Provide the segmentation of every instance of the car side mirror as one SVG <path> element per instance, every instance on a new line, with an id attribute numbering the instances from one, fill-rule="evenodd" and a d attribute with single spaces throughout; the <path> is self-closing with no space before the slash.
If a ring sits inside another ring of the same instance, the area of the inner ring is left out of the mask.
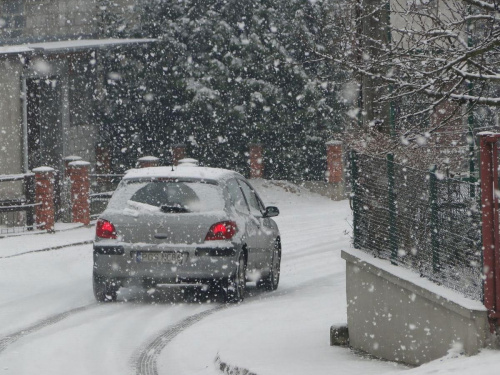
<path id="1" fill-rule="evenodd" d="M 274 217 L 279 215 L 279 213 L 280 213 L 278 208 L 274 206 L 267 206 L 265 212 L 263 216 L 264 218 L 269 217 Z"/>

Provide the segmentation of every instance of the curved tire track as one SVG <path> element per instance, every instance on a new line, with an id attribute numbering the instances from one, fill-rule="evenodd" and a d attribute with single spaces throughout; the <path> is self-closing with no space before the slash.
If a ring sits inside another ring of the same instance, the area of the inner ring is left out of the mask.
<path id="1" fill-rule="evenodd" d="M 158 356 L 168 343 L 169 343 L 179 334 L 186 329 L 205 318 L 218 311 L 231 307 L 233 305 L 226 305 L 224 304 L 208 310 L 192 315 L 169 327 L 163 331 L 144 347 L 140 351 L 136 358 L 135 363 L 136 375 L 158 375 L 157 366 L 157 360 Z"/>
<path id="2" fill-rule="evenodd" d="M 23 329 L 8 335 L 0 339 L 0 354 L 10 345 L 16 341 L 28 335 L 44 328 L 50 326 L 59 322 L 75 314 L 92 309 L 100 305 L 96 303 L 91 303 L 93 304 L 83 306 L 66 311 L 62 313 L 56 314 Z"/>

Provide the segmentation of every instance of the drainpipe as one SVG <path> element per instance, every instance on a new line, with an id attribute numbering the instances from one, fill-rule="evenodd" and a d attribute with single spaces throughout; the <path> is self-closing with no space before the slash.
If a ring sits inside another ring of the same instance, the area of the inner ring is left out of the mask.
<path id="1" fill-rule="evenodd" d="M 22 93 L 21 92 L 22 100 L 22 126 L 23 148 L 23 169 L 24 173 L 29 173 L 28 146 L 28 136 L 27 101 L 28 100 L 27 95 L 27 83 L 26 76 L 23 74 L 21 78 L 22 80 L 22 89 L 21 87 Z"/>

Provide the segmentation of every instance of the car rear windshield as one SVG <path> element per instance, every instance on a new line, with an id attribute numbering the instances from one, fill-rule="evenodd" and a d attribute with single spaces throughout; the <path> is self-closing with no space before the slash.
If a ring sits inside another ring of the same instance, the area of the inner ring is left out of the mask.
<path id="1" fill-rule="evenodd" d="M 116 190 L 108 206 L 109 209 L 120 210 L 131 206 L 137 209 L 141 208 L 174 213 L 189 212 L 201 212 L 221 210 L 225 207 L 221 189 L 218 185 L 199 181 L 159 180 L 131 180 L 129 181 L 123 181 Z"/>

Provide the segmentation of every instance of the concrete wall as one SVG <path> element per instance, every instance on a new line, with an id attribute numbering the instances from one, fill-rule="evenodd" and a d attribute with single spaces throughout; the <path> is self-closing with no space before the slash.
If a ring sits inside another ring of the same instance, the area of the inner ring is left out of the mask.
<path id="1" fill-rule="evenodd" d="M 102 19 L 109 13 L 113 14 L 118 24 L 105 26 L 109 31 L 114 32 L 127 28 L 137 28 L 140 21 L 136 9 L 138 1 L 132 0 L 101 1 L 97 0 L 0 0 L 0 11 L 5 27 L 0 28 L 0 40 L 38 41 L 43 40 L 53 40 L 57 38 L 67 38 L 79 36 L 88 37 L 93 37 L 100 33 L 107 34 L 107 30 L 99 30 Z"/>
<path id="2" fill-rule="evenodd" d="M 22 157 L 22 115 L 20 78 L 22 67 L 17 59 L 5 59 L 0 61 L 0 164 L 0 175 L 11 174 L 19 174 L 23 172 Z M 22 197 L 22 182 L 6 182 L 0 184 L 0 199 L 10 199 Z"/>
<path id="3" fill-rule="evenodd" d="M 345 185 L 344 181 L 337 183 L 331 183 L 323 181 L 304 181 L 299 184 L 309 190 L 313 192 L 331 199 L 331 200 L 338 201 L 343 200 L 347 198 L 346 192 Z"/>
<path id="4" fill-rule="evenodd" d="M 468 300 L 449 290 L 431 283 L 410 271 L 397 266 L 392 266 L 388 261 L 380 260 L 358 250 L 342 251 L 342 258 L 346 260 L 347 310 L 350 346 L 382 358 L 414 365 L 418 365 L 444 356 L 452 346 L 462 346 L 465 353 L 469 355 L 476 354 L 480 348 L 485 346 L 489 337 L 489 329 L 486 310 L 480 302 Z M 401 277 L 408 274 L 414 277 Z"/>

